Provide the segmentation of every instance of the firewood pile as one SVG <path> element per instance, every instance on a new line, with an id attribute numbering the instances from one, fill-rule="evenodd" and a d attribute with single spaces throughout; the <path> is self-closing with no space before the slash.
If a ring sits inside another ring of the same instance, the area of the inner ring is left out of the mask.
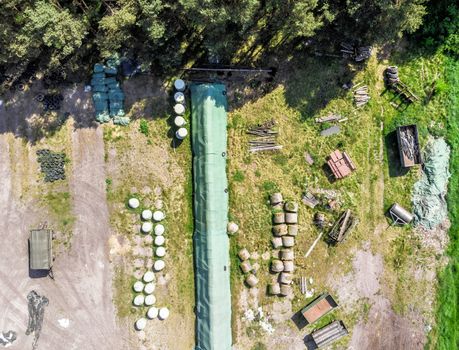
<path id="1" fill-rule="evenodd" d="M 351 210 L 348 209 L 339 216 L 338 220 L 334 224 L 328 234 L 328 241 L 332 244 L 336 244 L 342 242 L 346 237 L 350 231 L 354 228 L 357 223 L 357 219 L 353 216 Z"/>
<path id="2" fill-rule="evenodd" d="M 347 120 L 347 119 L 342 116 L 337 114 L 332 113 L 327 116 L 316 118 L 315 119 L 316 123 L 337 122 L 341 122 Z"/>
<path id="3" fill-rule="evenodd" d="M 358 46 L 354 44 L 343 42 L 341 44 L 341 50 L 340 50 L 344 58 L 350 58 L 354 60 L 356 62 L 362 62 L 369 58 L 371 56 L 372 48 L 371 46 Z"/>
<path id="4" fill-rule="evenodd" d="M 369 102 L 370 98 L 368 90 L 368 86 L 364 85 L 355 89 L 354 90 L 354 102 L 356 106 L 357 107 L 361 107 L 365 105 Z"/>
<path id="5" fill-rule="evenodd" d="M 274 120 L 270 120 L 260 125 L 250 128 L 246 133 L 252 137 L 249 141 L 249 151 L 252 152 L 269 151 L 282 149 L 282 146 L 277 144 L 277 139 L 278 131 L 274 130 L 276 124 Z"/>

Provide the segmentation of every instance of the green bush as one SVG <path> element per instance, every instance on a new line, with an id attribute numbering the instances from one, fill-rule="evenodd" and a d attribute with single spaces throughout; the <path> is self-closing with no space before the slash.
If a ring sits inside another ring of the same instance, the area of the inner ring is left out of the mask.
<path id="1" fill-rule="evenodd" d="M 139 131 L 143 134 L 148 137 L 150 135 L 148 122 L 146 120 L 142 119 L 140 122 Z"/>

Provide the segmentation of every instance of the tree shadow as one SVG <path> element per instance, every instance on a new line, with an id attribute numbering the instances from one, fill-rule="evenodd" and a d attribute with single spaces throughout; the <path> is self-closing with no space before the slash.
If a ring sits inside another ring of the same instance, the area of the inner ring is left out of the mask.
<path id="1" fill-rule="evenodd" d="M 306 347 L 306 349 L 310 350 L 314 350 L 319 348 L 318 347 L 316 343 L 314 341 L 311 335 L 312 334 L 307 334 L 303 339 L 303 341 Z"/>
<path id="2" fill-rule="evenodd" d="M 300 309 L 299 311 L 294 314 L 291 318 L 291 319 L 297 328 L 298 330 L 302 330 L 304 328 L 309 325 L 308 321 L 306 320 L 301 311 Z"/>

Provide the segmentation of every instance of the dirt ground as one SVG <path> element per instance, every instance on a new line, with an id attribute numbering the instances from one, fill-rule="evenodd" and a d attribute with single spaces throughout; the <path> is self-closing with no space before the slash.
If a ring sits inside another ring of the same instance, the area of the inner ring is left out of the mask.
<path id="1" fill-rule="evenodd" d="M 28 231 L 46 219 L 46 210 L 37 205 L 34 189 L 38 182 L 37 172 L 15 171 L 17 159 L 15 152 L 21 149 L 25 159 L 35 160 L 35 149 L 20 137 L 27 139 L 18 126 L 23 125 L 25 119 L 33 118 L 33 110 L 38 107 L 23 96 L 7 96 L 0 111 L 0 176 L 2 180 L 0 188 L 0 219 L 4 244 L 0 266 L 0 303 L 2 310 L 0 321 L 0 331 L 13 330 L 17 332 L 18 338 L 11 349 L 31 349 L 32 337 L 24 334 L 27 327 L 28 313 L 26 296 L 32 289 L 49 298 L 49 305 L 46 309 L 43 327 L 38 344 L 38 349 L 62 349 L 64 345 L 66 349 L 129 349 L 123 330 L 117 325 L 112 297 L 112 271 L 108 258 L 108 240 L 110 229 L 105 187 L 104 148 L 101 128 L 88 127 L 83 118 L 89 95 L 83 93 L 81 87 L 65 91 L 64 110 L 80 109 L 80 113 L 74 116 L 81 127 L 75 126 L 68 136 L 72 151 L 72 166 L 67 171 L 76 220 L 74 226 L 70 247 L 56 258 L 53 269 L 55 279 L 45 278 L 29 278 L 28 263 Z M 17 184 L 29 183 L 31 190 L 26 191 Z M 7 105 L 8 100 L 15 102 Z"/>

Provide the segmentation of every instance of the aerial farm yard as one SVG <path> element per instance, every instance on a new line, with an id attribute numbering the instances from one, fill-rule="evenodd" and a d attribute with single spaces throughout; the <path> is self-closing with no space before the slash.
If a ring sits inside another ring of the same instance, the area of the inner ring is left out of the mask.
<path id="1" fill-rule="evenodd" d="M 145 39 L 145 50 L 133 35 L 123 43 L 91 43 L 102 40 L 100 33 L 89 31 L 79 54 L 53 55 L 49 65 L 59 62 L 66 66 L 53 75 L 40 58 L 14 68 L 0 52 L 0 231 L 4 241 L 0 262 L 0 348 L 22 349 L 199 350 L 328 350 L 407 349 L 450 350 L 458 348 L 458 236 L 457 232 L 459 64 L 453 38 L 433 41 L 435 15 L 448 1 L 419 5 L 426 11 L 409 31 L 395 20 L 392 39 L 354 38 L 345 24 L 355 20 L 354 15 L 330 14 L 340 6 L 324 4 L 321 16 L 299 19 L 303 23 L 321 18 L 325 29 L 306 29 L 297 37 L 283 29 L 275 34 L 278 12 L 272 10 L 273 24 L 265 23 L 269 7 L 261 4 L 242 40 L 241 33 L 232 34 L 235 18 L 226 23 L 229 41 L 218 45 L 218 30 L 201 37 L 207 26 L 172 26 L 179 36 L 188 30 L 185 42 L 175 45 L 168 33 L 152 58 L 150 39 Z M 97 18 L 105 36 L 140 33 L 150 24 L 144 17 L 158 10 L 166 17 L 181 7 L 194 20 L 212 13 L 193 12 L 193 4 L 160 6 L 154 11 L 141 2 L 109 2 L 94 9 L 83 2 L 25 5 L 13 2 L 0 6 L 9 12 L 25 6 L 25 16 L 46 6 L 45 22 L 57 10 L 63 23 L 82 10 L 87 25 Z M 457 6 L 450 5 L 447 16 L 459 19 Z M 7 30 L 0 32 L 0 44 L 7 42 Z M 329 39 L 343 26 L 342 38 Z M 367 23 L 378 27 L 382 17 Z"/>

